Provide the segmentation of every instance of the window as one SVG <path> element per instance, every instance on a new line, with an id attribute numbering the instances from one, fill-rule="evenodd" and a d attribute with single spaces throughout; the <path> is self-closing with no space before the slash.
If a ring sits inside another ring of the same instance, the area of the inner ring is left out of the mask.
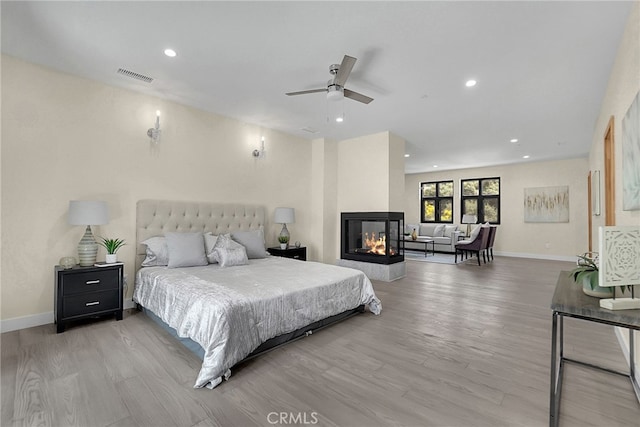
<path id="1" fill-rule="evenodd" d="M 500 178 L 496 177 L 494 178 L 488 178 L 461 180 L 461 217 L 466 214 L 476 215 L 478 219 L 478 223 L 483 223 L 488 222 L 492 224 L 500 224 Z"/>
<path id="2" fill-rule="evenodd" d="M 438 182 L 425 182 L 421 183 L 421 222 L 438 222 L 453 223 L 453 181 L 440 181 Z"/>

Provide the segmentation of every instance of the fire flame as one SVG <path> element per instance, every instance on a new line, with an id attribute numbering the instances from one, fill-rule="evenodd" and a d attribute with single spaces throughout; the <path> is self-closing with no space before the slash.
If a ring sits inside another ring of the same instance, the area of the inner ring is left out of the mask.
<path id="1" fill-rule="evenodd" d="M 386 255 L 386 236 L 384 235 L 376 239 L 376 234 L 377 233 L 373 232 L 370 238 L 368 233 L 365 233 L 365 239 L 364 243 L 366 248 L 368 248 L 368 253 L 379 255 Z M 390 250 L 390 255 L 395 255 L 395 252 L 392 247 Z"/>

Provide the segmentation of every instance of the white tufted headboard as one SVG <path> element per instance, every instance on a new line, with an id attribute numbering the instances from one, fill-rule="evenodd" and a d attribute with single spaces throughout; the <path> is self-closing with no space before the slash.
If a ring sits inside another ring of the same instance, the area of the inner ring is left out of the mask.
<path id="1" fill-rule="evenodd" d="M 136 225 L 136 272 L 146 256 L 146 246 L 140 243 L 153 236 L 162 236 L 166 232 L 185 232 L 194 231 L 211 232 L 216 235 L 223 234 L 239 230 L 248 230 L 257 229 L 265 225 L 265 207 L 257 205 L 229 204 L 198 202 L 151 200 L 141 200 L 137 202 Z"/>

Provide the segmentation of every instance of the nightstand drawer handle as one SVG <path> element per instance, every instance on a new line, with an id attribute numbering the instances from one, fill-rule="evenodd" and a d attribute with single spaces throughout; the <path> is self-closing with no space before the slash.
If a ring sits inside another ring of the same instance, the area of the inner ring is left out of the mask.
<path id="1" fill-rule="evenodd" d="M 93 301 L 95 302 L 91 302 L 85 303 L 85 306 L 90 306 L 99 305 L 100 302 L 98 301 Z"/>
<path id="2" fill-rule="evenodd" d="M 89 280 L 91 281 L 86 281 L 86 285 L 99 284 L 100 282 L 100 280 Z"/>

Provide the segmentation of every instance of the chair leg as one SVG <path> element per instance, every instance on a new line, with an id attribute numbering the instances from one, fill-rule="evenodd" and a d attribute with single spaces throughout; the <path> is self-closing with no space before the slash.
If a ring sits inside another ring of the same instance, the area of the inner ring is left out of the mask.
<path id="1" fill-rule="evenodd" d="M 491 260 L 495 259 L 494 258 L 493 251 L 493 247 L 491 247 L 490 250 L 491 256 Z"/>
<path id="2" fill-rule="evenodd" d="M 456 247 L 455 252 L 454 259 L 454 263 L 458 263 L 457 262 L 458 249 Z"/>
<path id="3" fill-rule="evenodd" d="M 477 251 L 477 253 L 478 265 L 481 266 L 480 257 L 480 251 Z"/>

